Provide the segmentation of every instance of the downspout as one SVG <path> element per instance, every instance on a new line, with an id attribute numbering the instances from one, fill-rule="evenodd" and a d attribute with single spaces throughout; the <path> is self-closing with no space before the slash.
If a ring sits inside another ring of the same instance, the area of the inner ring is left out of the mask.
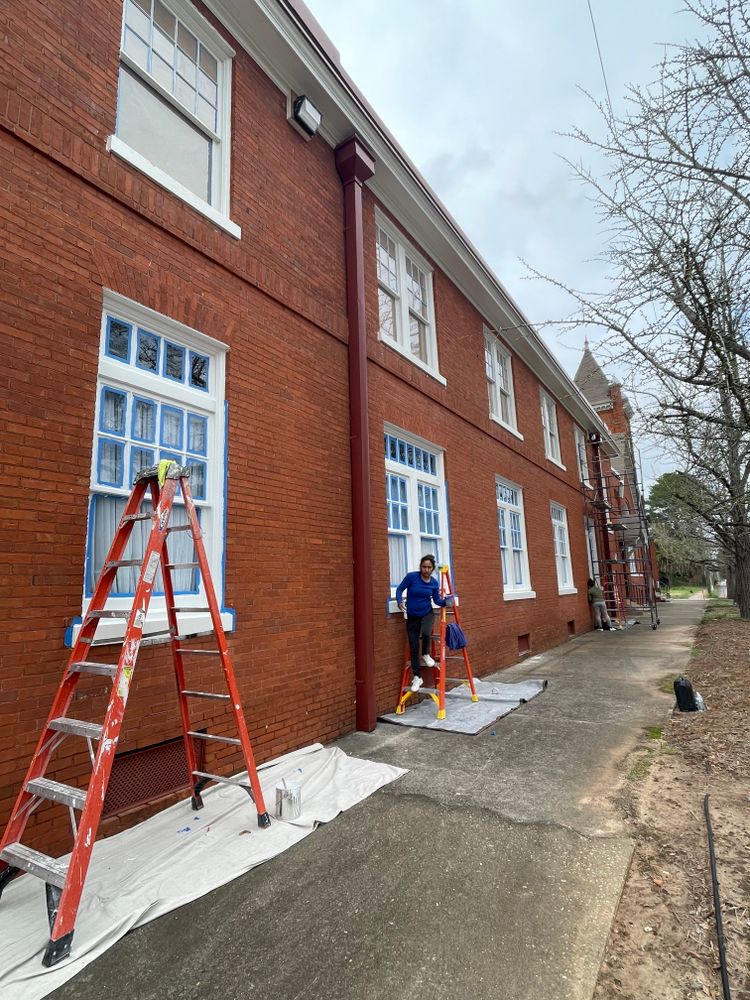
<path id="1" fill-rule="evenodd" d="M 364 270 L 363 185 L 374 173 L 375 161 L 355 135 L 335 149 L 335 163 L 344 188 L 344 220 L 348 337 L 348 355 L 352 500 L 353 590 L 355 663 L 355 723 L 358 731 L 374 731 L 376 721 L 374 661 L 374 637 L 371 532 L 370 474 L 365 293 Z"/>

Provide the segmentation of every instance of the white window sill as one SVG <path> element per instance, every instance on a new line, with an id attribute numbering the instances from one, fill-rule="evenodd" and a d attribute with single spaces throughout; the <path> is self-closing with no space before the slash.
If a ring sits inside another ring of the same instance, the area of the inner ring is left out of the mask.
<path id="1" fill-rule="evenodd" d="M 578 589 L 574 587 L 568 587 L 564 588 L 559 588 L 558 591 L 559 595 L 563 596 L 566 595 L 573 595 L 578 593 Z"/>
<path id="2" fill-rule="evenodd" d="M 114 134 L 107 137 L 106 147 L 107 151 L 116 155 L 148 176 L 158 184 L 178 197 L 236 239 L 241 239 L 241 228 L 227 216 L 199 197 L 129 146 Z"/>
<path id="3" fill-rule="evenodd" d="M 213 631 L 209 613 L 178 613 L 178 624 L 181 635 L 194 635 Z M 95 638 L 96 643 L 117 644 L 123 641 L 126 622 L 120 619 L 101 619 L 97 628 Z M 148 640 L 151 635 L 168 632 L 168 622 L 165 613 L 148 615 L 142 640 Z M 234 611 L 221 611 L 222 626 L 225 632 L 234 632 Z M 77 640 L 82 623 L 78 622 L 66 633 L 66 645 L 72 647 Z M 165 636 L 161 641 L 165 643 L 169 642 L 169 637 Z"/>
<path id="4" fill-rule="evenodd" d="M 447 385 L 447 381 L 439 372 L 422 361 L 395 341 L 387 338 L 384 338 L 379 335 L 380 342 L 384 344 L 409 361 L 443 386 Z"/>
<path id="5" fill-rule="evenodd" d="M 567 471 L 567 468 L 561 461 L 546 453 L 545 453 L 547 460 L 559 467 L 562 471 Z"/>
<path id="6" fill-rule="evenodd" d="M 490 414 L 491 421 L 495 423 L 522 441 L 524 440 L 524 436 L 514 427 L 508 424 L 496 417 Z"/>
<path id="7" fill-rule="evenodd" d="M 537 596 L 535 591 L 529 590 L 525 591 L 504 591 L 503 595 L 504 601 L 511 601 L 533 599 Z"/>
<path id="8" fill-rule="evenodd" d="M 403 613 L 399 608 L 394 598 L 389 598 L 387 605 L 387 610 L 389 614 L 397 614 L 403 616 Z M 453 606 L 460 606 L 458 595 L 454 595 L 454 599 Z M 443 609 L 433 603 L 432 608 L 435 613 L 439 612 Z"/>

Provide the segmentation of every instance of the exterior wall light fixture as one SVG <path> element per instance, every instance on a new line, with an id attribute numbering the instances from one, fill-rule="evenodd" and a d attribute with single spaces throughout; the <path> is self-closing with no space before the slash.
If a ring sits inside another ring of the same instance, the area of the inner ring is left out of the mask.
<path id="1" fill-rule="evenodd" d="M 300 95 L 294 100 L 293 109 L 293 116 L 295 123 L 301 127 L 307 137 L 312 138 L 318 131 L 322 122 L 322 114 L 312 103 L 306 95 Z"/>

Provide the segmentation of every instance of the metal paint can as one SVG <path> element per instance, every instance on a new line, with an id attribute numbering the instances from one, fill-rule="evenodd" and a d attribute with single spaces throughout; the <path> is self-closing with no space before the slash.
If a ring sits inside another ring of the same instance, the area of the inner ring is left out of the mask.
<path id="1" fill-rule="evenodd" d="M 301 795 L 301 783 L 293 781 L 287 781 L 276 786 L 276 815 L 279 819 L 290 820 L 294 820 L 299 818 L 302 810 Z"/>

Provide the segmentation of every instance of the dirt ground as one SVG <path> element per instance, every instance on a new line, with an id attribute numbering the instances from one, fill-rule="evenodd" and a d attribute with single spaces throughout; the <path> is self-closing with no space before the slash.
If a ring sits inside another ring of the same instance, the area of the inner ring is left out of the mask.
<path id="1" fill-rule="evenodd" d="M 651 730 L 628 762 L 628 780 L 618 803 L 630 820 L 637 846 L 606 950 L 594 996 L 598 1000 L 687 1000 L 722 997 L 703 799 L 708 794 L 715 844 L 730 989 L 733 1000 L 750 1000 L 750 726 L 750 622 L 739 621 L 727 600 L 711 602 L 692 649 L 688 676 L 708 705 L 708 712 L 673 713 L 663 730 Z M 664 678 L 661 689 L 671 692 L 673 677 Z"/>

